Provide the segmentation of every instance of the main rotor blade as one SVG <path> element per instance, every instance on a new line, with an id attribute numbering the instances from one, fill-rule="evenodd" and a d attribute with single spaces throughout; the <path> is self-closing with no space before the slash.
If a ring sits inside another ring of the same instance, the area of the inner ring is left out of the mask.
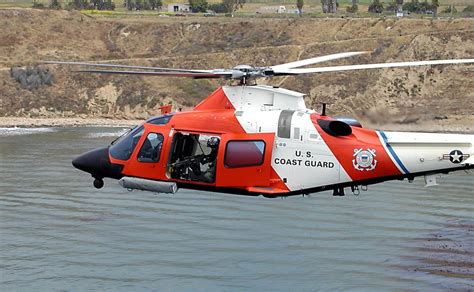
<path id="1" fill-rule="evenodd" d="M 307 59 L 297 61 L 278 65 L 273 66 L 269 67 L 275 70 L 287 69 L 305 66 L 318 63 L 344 58 L 346 58 L 358 55 L 370 53 L 369 51 L 361 51 L 357 52 L 347 52 L 328 55 Z"/>
<path id="2" fill-rule="evenodd" d="M 460 59 L 456 60 L 434 60 L 424 61 L 402 62 L 390 63 L 368 64 L 353 65 L 339 66 L 326 67 L 314 68 L 292 69 L 280 69 L 274 71 L 275 75 L 284 75 L 286 74 L 290 75 L 301 74 L 314 73 L 333 72 L 354 70 L 369 69 L 387 68 L 400 67 L 421 66 L 428 65 L 440 65 L 455 64 L 474 63 L 474 59 Z"/>
<path id="3" fill-rule="evenodd" d="M 89 70 L 78 70 L 74 72 L 78 72 L 82 73 L 113 74 L 136 75 L 161 76 L 176 77 L 206 78 L 228 78 L 232 77 L 232 72 L 205 73 L 201 73 L 181 72 L 163 72 L 141 71 L 133 71 L 111 70 L 99 70 L 91 69 Z"/>
<path id="4" fill-rule="evenodd" d="M 179 72 L 202 73 L 211 73 L 213 70 L 202 70 L 186 69 L 166 68 L 160 67 L 138 66 L 129 65 L 113 64 L 106 64 L 94 63 L 80 62 L 58 61 L 45 61 L 42 63 L 49 64 L 74 65 L 81 66 L 103 67 L 112 68 L 121 68 L 136 69 L 149 70 L 162 71 Z"/>

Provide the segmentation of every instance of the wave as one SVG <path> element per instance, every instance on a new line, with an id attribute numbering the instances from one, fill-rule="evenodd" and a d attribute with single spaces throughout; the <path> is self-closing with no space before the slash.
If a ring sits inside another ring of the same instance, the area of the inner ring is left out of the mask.
<path id="1" fill-rule="evenodd" d="M 127 130 L 128 129 L 121 129 L 117 131 L 105 132 L 96 132 L 88 133 L 87 136 L 89 138 L 93 138 L 112 137 L 118 137 L 124 134 Z"/>
<path id="2" fill-rule="evenodd" d="M 58 130 L 51 128 L 24 128 L 14 127 L 12 128 L 0 128 L 0 136 L 7 136 L 26 135 L 37 134 L 44 133 L 55 132 Z"/>

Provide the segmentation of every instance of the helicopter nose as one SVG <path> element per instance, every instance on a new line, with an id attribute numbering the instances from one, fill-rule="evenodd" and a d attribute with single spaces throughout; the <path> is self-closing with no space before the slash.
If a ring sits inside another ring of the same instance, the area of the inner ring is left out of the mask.
<path id="1" fill-rule="evenodd" d="M 110 177 L 113 178 L 122 178 L 121 172 L 124 166 L 116 164 L 112 164 L 109 159 L 109 153 L 108 148 L 100 148 L 85 153 L 77 157 L 72 161 L 72 165 L 76 168 L 85 172 L 90 173 L 93 177 L 98 178 Z"/>

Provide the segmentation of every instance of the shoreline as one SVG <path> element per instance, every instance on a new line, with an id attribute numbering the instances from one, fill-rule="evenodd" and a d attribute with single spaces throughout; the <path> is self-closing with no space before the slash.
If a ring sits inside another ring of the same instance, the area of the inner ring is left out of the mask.
<path id="1" fill-rule="evenodd" d="M 93 126 L 116 127 L 123 127 L 134 126 L 143 123 L 146 119 L 140 120 L 128 120 L 122 119 L 100 118 L 33 118 L 11 117 L 0 117 L 0 127 L 9 128 L 27 128 L 50 127 L 78 127 L 87 126 L 91 127 Z"/>
<path id="2" fill-rule="evenodd" d="M 50 127 L 127 127 L 139 125 L 145 121 L 145 119 L 132 119 L 128 120 L 124 119 L 102 118 L 34 118 L 12 117 L 0 117 L 0 128 L 27 128 Z M 396 123 L 376 124 L 365 121 L 361 121 L 364 128 L 374 129 L 388 131 L 413 132 L 446 133 L 451 133 L 474 134 L 474 118 L 465 118 L 458 119 L 432 120 L 424 120 L 413 123 Z"/>

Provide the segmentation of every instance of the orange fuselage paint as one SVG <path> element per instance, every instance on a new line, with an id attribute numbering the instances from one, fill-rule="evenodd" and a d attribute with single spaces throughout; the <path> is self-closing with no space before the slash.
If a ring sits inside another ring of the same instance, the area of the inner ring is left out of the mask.
<path id="1" fill-rule="evenodd" d="M 319 125 L 317 120 L 332 120 L 332 118 L 325 116 L 321 116 L 317 114 L 312 114 L 311 119 L 315 127 L 340 164 L 344 169 L 353 181 L 364 180 L 380 177 L 386 177 L 400 175 L 401 173 L 384 148 L 376 131 L 357 127 L 352 127 L 352 134 L 345 136 L 332 136 L 325 132 Z M 376 167 L 370 170 L 366 169 L 358 169 L 353 164 L 357 165 L 355 151 L 360 149 L 365 150 L 375 150 Z"/>
<path id="2" fill-rule="evenodd" d="M 116 159 L 109 155 L 111 163 L 120 164 L 124 166 L 122 173 L 127 176 L 138 177 L 147 179 L 178 182 L 198 185 L 211 188 L 232 188 L 255 192 L 265 193 L 269 195 L 290 192 L 271 165 L 273 146 L 275 133 L 269 133 L 247 134 L 240 124 L 235 115 L 235 110 L 231 103 L 225 95 L 223 89 L 219 88 L 190 112 L 175 112 L 166 125 L 159 125 L 144 123 L 144 132 L 137 144 L 130 158 L 126 161 Z M 173 179 L 167 176 L 167 165 L 172 145 L 173 135 L 177 132 L 197 133 L 220 136 L 222 141 L 217 160 L 217 172 L 215 182 L 209 183 Z M 251 140 L 260 139 L 266 142 L 266 147 L 263 164 L 257 167 L 232 168 L 226 168 L 224 162 L 225 142 L 234 139 Z M 159 161 L 151 163 L 139 162 L 137 158 L 140 148 L 149 133 L 161 133 L 164 138 Z"/>

